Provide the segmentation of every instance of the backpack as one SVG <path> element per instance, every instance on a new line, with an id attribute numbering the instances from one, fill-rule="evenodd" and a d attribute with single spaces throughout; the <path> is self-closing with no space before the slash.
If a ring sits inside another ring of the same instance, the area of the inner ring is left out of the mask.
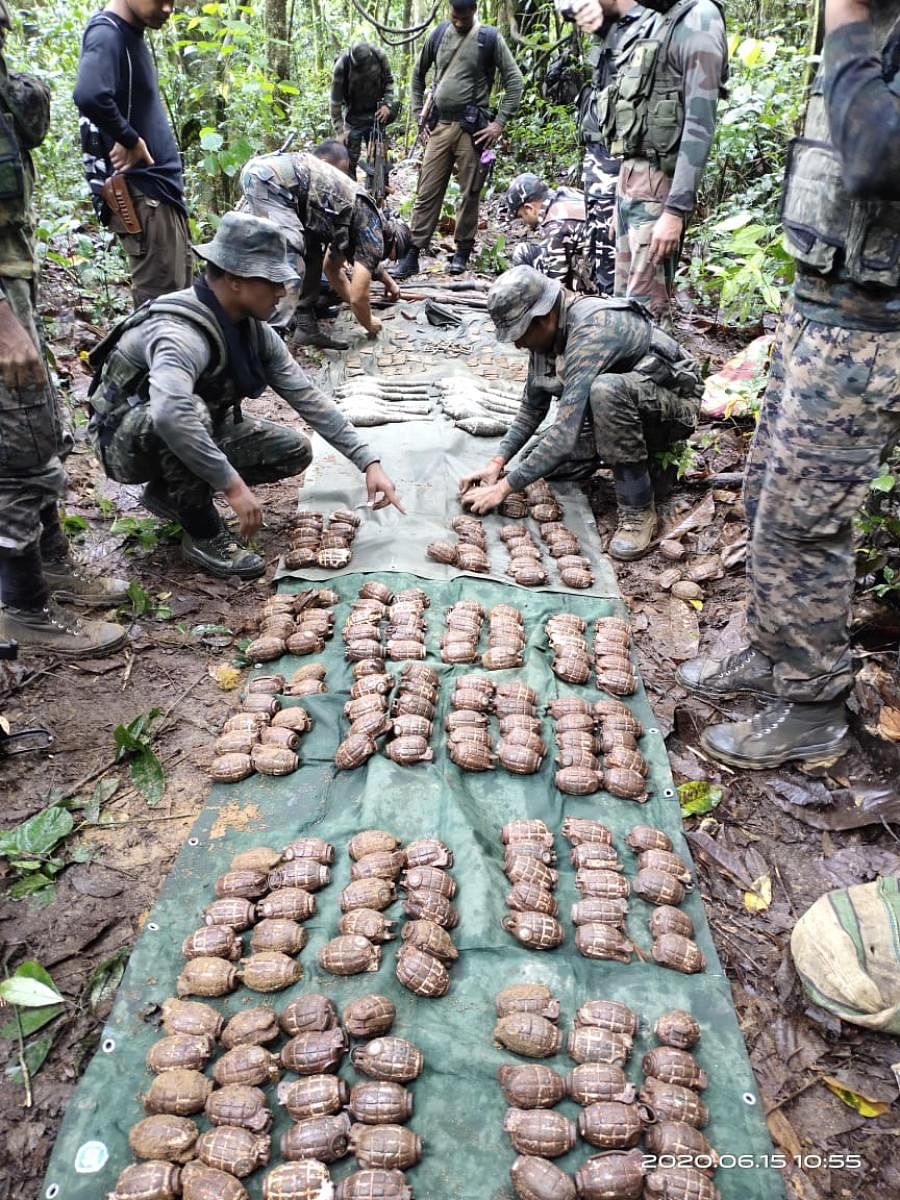
<path id="1" fill-rule="evenodd" d="M 495 27 L 488 25 L 479 26 L 477 37 L 479 50 L 479 67 L 488 80 L 488 92 L 493 88 L 497 65 L 497 57 L 496 50 L 499 33 Z M 443 21 L 433 31 L 425 45 L 425 53 L 428 66 L 434 65 L 441 42 L 450 25 L 450 21 Z"/>

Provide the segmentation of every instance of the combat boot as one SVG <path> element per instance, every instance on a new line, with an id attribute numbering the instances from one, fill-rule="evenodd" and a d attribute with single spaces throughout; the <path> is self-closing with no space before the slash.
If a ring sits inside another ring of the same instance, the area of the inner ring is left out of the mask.
<path id="1" fill-rule="evenodd" d="M 5 607 L 0 611 L 0 639 L 16 640 L 20 647 L 30 650 L 46 651 L 67 658 L 102 657 L 118 651 L 126 642 L 126 630 L 116 623 L 94 620 L 79 620 L 66 613 L 51 599 L 45 607 L 36 610 Z"/>
<path id="2" fill-rule="evenodd" d="M 419 257 L 420 251 L 416 246 L 410 246 L 409 250 L 395 263 L 388 268 L 388 275 L 397 280 L 401 280 L 418 273 L 420 269 Z"/>
<path id="3" fill-rule="evenodd" d="M 344 340 L 330 336 L 320 327 L 314 312 L 310 309 L 297 309 L 295 326 L 291 340 L 292 347 L 311 346 L 324 349 L 345 350 L 349 348 L 349 343 Z"/>
<path id="4" fill-rule="evenodd" d="M 471 248 L 457 248 L 454 253 L 450 261 L 448 269 L 448 273 L 452 275 L 459 275 L 464 273 L 468 268 L 469 259 L 471 254 Z"/>
<path id="5" fill-rule="evenodd" d="M 170 498 L 159 481 L 151 481 L 144 486 L 142 493 L 141 504 L 146 510 L 163 520 L 171 523 L 180 524 L 179 516 Z"/>
<path id="6" fill-rule="evenodd" d="M 90 575 L 69 553 L 65 558 L 43 561 L 43 574 L 51 593 L 58 602 L 87 607 L 113 607 L 128 601 L 129 581 L 111 576 Z"/>
<path id="7" fill-rule="evenodd" d="M 652 500 L 649 506 L 640 508 L 619 505 L 617 527 L 608 547 L 608 554 L 617 560 L 628 561 L 638 559 L 646 553 L 655 535 L 657 528 L 657 515 Z"/>
<path id="8" fill-rule="evenodd" d="M 749 720 L 709 726 L 702 734 L 699 742 L 709 756 L 732 767 L 754 770 L 775 768 L 789 761 L 804 760 L 832 760 L 846 753 L 851 745 L 843 699 L 821 703 L 795 703 L 778 700 Z"/>
<path id="9" fill-rule="evenodd" d="M 766 655 L 752 647 L 748 647 L 721 660 L 702 657 L 685 661 L 675 670 L 676 678 L 679 684 L 696 695 L 713 699 L 730 699 L 744 695 L 761 696 L 766 698 L 775 697 L 775 688 L 771 661 Z"/>
<path id="10" fill-rule="evenodd" d="M 212 574 L 221 577 L 236 577 L 242 579 L 254 579 L 265 573 L 265 560 L 252 551 L 224 527 L 211 538 L 192 538 L 186 531 L 182 537 L 182 553 L 184 558 Z"/>

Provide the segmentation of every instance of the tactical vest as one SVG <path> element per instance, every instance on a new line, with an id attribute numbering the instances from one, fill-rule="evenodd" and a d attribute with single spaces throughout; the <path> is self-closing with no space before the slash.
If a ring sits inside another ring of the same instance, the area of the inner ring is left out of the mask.
<path id="1" fill-rule="evenodd" d="M 600 98 L 616 76 L 619 63 L 627 59 L 633 46 L 647 28 L 655 21 L 657 14 L 648 8 L 638 16 L 618 21 L 604 38 L 598 40 L 587 55 L 587 61 L 592 70 L 591 80 L 583 86 L 576 101 L 576 120 L 580 139 L 583 144 L 607 144 L 607 134 L 602 130 L 598 108 Z"/>
<path id="2" fill-rule="evenodd" d="M 896 287 L 900 281 L 900 202 L 856 199 L 848 195 L 843 182 L 841 163 L 832 145 L 820 71 L 813 85 L 802 135 L 791 142 L 782 196 L 781 211 L 786 249 L 796 260 L 812 270 L 825 275 L 842 266 L 845 274 L 856 284 Z"/>
<path id="3" fill-rule="evenodd" d="M 361 119 L 372 118 L 383 98 L 385 90 L 385 74 L 386 60 L 379 57 L 377 53 L 371 54 L 364 64 L 357 65 L 353 63 L 349 51 L 340 57 L 343 67 L 343 102 L 346 109 L 348 119 Z"/>
<path id="4" fill-rule="evenodd" d="M 102 447 L 108 443 L 127 411 L 149 401 L 149 366 L 142 351 L 144 342 L 139 327 L 152 318 L 169 315 L 180 321 L 186 320 L 201 331 L 209 343 L 213 354 L 211 363 L 195 383 L 194 391 L 206 404 L 215 422 L 231 408 L 238 414 L 241 399 L 228 375 L 228 355 L 224 336 L 211 310 L 189 288 L 148 302 L 117 324 L 89 353 L 88 362 L 95 374 L 87 394 L 92 415 L 90 428 L 93 437 Z M 257 349 L 259 336 L 258 323 L 250 320 L 251 337 Z"/>
<path id="5" fill-rule="evenodd" d="M 621 159 L 643 158 L 668 175 L 674 174 L 684 123 L 682 84 L 670 62 L 669 49 L 676 27 L 696 5 L 699 0 L 678 0 L 666 13 L 658 17 L 650 29 L 652 35 L 637 41 L 629 55 L 625 58 L 617 75 L 597 98 L 597 117 L 599 129 L 612 155 Z"/>
<path id="6" fill-rule="evenodd" d="M 45 84 L 33 76 L 17 72 L 8 72 L 4 60 L 0 56 L 0 200 L 5 208 L 16 209 L 17 205 L 8 203 L 26 200 L 26 177 L 30 186 L 33 174 L 29 151 L 40 145 L 48 133 L 50 116 L 50 93 Z M 9 217 L 2 222 L 9 223 Z"/>

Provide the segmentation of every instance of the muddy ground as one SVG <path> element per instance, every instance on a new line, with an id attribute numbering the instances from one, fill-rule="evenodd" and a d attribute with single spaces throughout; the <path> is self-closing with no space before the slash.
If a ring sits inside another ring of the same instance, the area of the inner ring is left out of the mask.
<path id="1" fill-rule="evenodd" d="M 58 1125 L 97 1040 L 117 975 L 210 788 L 203 769 L 228 700 L 212 673 L 233 657 L 235 642 L 252 627 L 252 613 L 272 588 L 265 580 L 247 584 L 220 582 L 188 568 L 161 523 L 151 525 L 152 550 L 110 530 L 115 514 L 145 519 L 137 489 L 107 483 L 84 443 L 79 405 L 87 380 L 78 353 L 93 342 L 95 332 L 68 281 L 56 276 L 46 292 L 52 316 L 65 312 L 64 334 L 53 342 L 61 378 L 67 386 L 79 440 L 71 460 L 67 513 L 88 520 L 79 550 L 97 566 L 138 583 L 150 607 L 141 615 L 122 613 L 131 633 L 128 650 L 109 659 L 71 663 L 37 656 L 0 666 L 0 711 L 15 730 L 45 725 L 55 735 L 52 753 L 0 758 L 3 828 L 10 828 L 57 800 L 90 799 L 100 780 L 119 780 L 98 811 L 75 809 L 76 829 L 54 855 L 65 862 L 53 887 L 34 899 L 12 900 L 6 891 L 16 878 L 0 859 L 0 934 L 6 971 L 31 958 L 43 963 L 70 1004 L 53 1026 L 53 1048 L 32 1081 L 30 1102 L 20 1081 L 0 1082 L 0 1200 L 35 1200 Z M 735 773 L 705 760 L 696 747 L 700 728 L 723 714 L 677 689 L 673 669 L 699 649 L 725 653 L 740 645 L 745 588 L 740 557 L 743 527 L 739 488 L 699 482 L 698 475 L 740 473 L 750 429 L 727 422 L 698 432 L 693 482 L 682 482 L 664 508 L 668 528 L 693 513 L 694 528 L 682 537 L 689 564 L 705 562 L 729 546 L 734 566 L 703 584 L 703 607 L 693 607 L 659 589 L 658 575 L 673 565 L 658 552 L 619 571 L 620 585 L 633 614 L 644 681 L 669 743 L 676 780 L 706 780 L 723 787 L 723 800 L 710 816 L 689 820 L 700 884 L 778 1150 L 787 1157 L 787 1194 L 806 1200 L 835 1197 L 881 1200 L 900 1193 L 895 1039 L 870 1035 L 809 1006 L 796 983 L 788 948 L 790 930 L 801 913 L 825 890 L 900 871 L 896 827 L 885 821 L 845 830 L 840 816 L 886 789 L 897 773 L 883 741 L 866 732 L 896 681 L 896 625 L 889 614 L 865 607 L 865 682 L 859 690 L 861 747 L 827 770 Z M 164 799 L 151 809 L 115 758 L 114 728 L 159 708 L 152 744 L 167 775 Z M 259 490 L 266 514 L 259 544 L 273 558 L 294 510 L 296 487 L 291 481 Z M 682 314 L 680 333 L 715 365 L 721 364 L 735 343 Z M 886 1116 L 866 1119 L 823 1086 L 822 1076 L 832 1076 L 871 1099 L 895 1103 Z M 613 509 L 609 481 L 600 475 L 588 493 L 602 531 L 611 528 Z M 755 915 L 745 909 L 744 892 L 766 875 L 771 882 L 771 905 Z M 264 398 L 255 410 L 289 422 L 296 419 L 287 407 Z M 0 1056 L 14 1068 L 16 1043 L 4 1041 Z"/>

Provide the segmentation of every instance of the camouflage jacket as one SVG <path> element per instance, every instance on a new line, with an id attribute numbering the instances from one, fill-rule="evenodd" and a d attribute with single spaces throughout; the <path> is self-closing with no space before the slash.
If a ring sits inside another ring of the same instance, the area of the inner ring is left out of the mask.
<path id="1" fill-rule="evenodd" d="M 649 350 L 654 325 L 641 305 L 629 300 L 580 297 L 564 292 L 553 355 L 531 354 L 524 396 L 519 412 L 496 452 L 508 462 L 522 449 L 547 416 L 554 398 L 559 398 L 554 424 L 524 464 L 513 468 L 507 477 L 512 488 L 517 491 L 571 459 L 590 409 L 590 390 L 598 376 L 609 373 L 618 374 L 632 369 Z"/>
<path id="2" fill-rule="evenodd" d="M 388 121 L 394 120 L 399 110 L 399 101 L 396 97 L 393 74 L 387 57 L 380 48 L 371 46 L 372 56 L 365 64 L 357 65 L 351 63 L 349 50 L 340 55 L 334 64 L 330 97 L 330 117 L 336 134 L 344 133 L 345 125 L 360 124 L 370 124 L 378 107 L 384 103 L 390 110 Z"/>
<path id="3" fill-rule="evenodd" d="M 547 277 L 561 281 L 564 287 L 577 292 L 593 292 L 591 243 L 585 220 L 584 193 L 567 187 L 561 187 L 549 195 L 543 203 L 539 220 L 540 251 L 534 264 Z"/>
<path id="4" fill-rule="evenodd" d="M 615 21 L 605 21 L 602 27 L 592 35 L 593 45 L 586 58 L 592 69 L 592 78 L 582 89 L 576 102 L 576 116 L 580 138 L 586 144 L 593 145 L 604 161 L 604 169 L 614 173 L 618 170 L 618 160 L 610 156 L 604 145 L 605 138 L 599 127 L 597 105 L 599 96 L 617 75 L 622 61 L 627 58 L 634 44 L 652 25 L 657 15 L 651 10 L 637 4 L 624 15 Z"/>
<path id="5" fill-rule="evenodd" d="M 201 395 L 216 424 L 242 399 L 228 377 L 227 364 L 199 325 L 187 317 L 167 314 L 149 317 L 136 327 L 126 330 L 104 366 L 97 397 L 98 407 L 104 398 L 98 393 L 116 388 L 128 395 L 133 388 L 140 402 L 148 403 L 155 432 L 194 475 L 216 490 L 223 490 L 237 481 L 237 473 L 194 412 L 193 395 Z M 278 334 L 265 322 L 251 321 L 250 335 L 267 385 L 283 398 L 317 433 L 361 470 L 378 459 L 335 404 L 312 383 L 291 356 Z M 173 295 L 194 298 L 193 288 Z"/>

